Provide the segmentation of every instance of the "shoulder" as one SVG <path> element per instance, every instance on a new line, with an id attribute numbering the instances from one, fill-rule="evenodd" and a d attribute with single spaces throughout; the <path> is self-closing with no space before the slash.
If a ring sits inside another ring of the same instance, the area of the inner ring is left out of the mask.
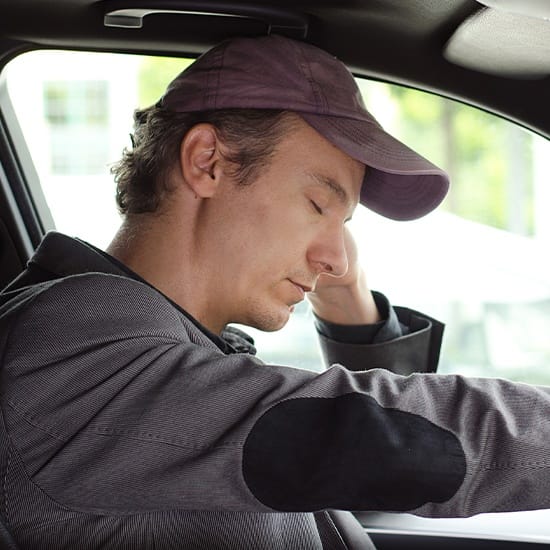
<path id="1" fill-rule="evenodd" d="M 146 284 L 124 276 L 101 273 L 85 273 L 66 277 L 29 287 L 21 291 L 4 305 L 4 315 L 9 317 L 9 332 L 13 335 L 23 333 L 27 344 L 34 340 L 60 341 L 72 335 L 89 338 L 103 334 L 116 334 L 129 337 L 148 335 L 176 340 L 180 340 L 185 337 L 180 313 L 162 294 Z"/>

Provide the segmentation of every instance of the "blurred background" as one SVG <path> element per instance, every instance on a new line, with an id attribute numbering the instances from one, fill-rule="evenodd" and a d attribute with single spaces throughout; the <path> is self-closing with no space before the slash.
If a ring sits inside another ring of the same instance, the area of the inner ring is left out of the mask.
<path id="1" fill-rule="evenodd" d="M 447 323 L 439 371 L 498 377 L 550 385 L 550 211 L 550 143 L 509 122 L 480 110 L 427 93 L 383 83 L 357 79 L 368 108 L 389 131 L 451 174 L 452 188 L 439 210 L 413 223 L 389 221 L 360 206 L 350 225 L 357 239 L 370 286 L 385 293 L 393 304 L 414 308 Z M 109 169 L 130 142 L 133 110 L 156 102 L 166 86 L 191 60 L 94 53 L 42 51 L 26 53 L 11 61 L 2 75 L 41 183 L 35 194 L 44 193 L 52 228 L 105 248 L 121 222 L 114 203 L 114 185 Z M 317 370 L 322 370 L 316 336 L 307 302 L 298 306 L 286 328 L 273 334 L 252 331 L 261 357 L 264 361 Z"/>

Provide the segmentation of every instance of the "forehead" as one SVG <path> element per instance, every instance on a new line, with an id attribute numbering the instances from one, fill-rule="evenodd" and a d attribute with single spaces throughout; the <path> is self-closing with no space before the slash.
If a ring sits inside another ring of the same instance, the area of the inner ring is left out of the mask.
<path id="1" fill-rule="evenodd" d="M 340 202 L 349 204 L 358 202 L 361 186 L 363 182 L 365 171 L 365 165 L 353 158 L 330 142 L 301 118 L 296 115 L 296 120 L 291 129 L 280 144 L 279 151 L 289 162 L 294 162 L 300 165 L 300 170 L 307 174 L 310 181 L 319 185 L 330 191 Z"/>

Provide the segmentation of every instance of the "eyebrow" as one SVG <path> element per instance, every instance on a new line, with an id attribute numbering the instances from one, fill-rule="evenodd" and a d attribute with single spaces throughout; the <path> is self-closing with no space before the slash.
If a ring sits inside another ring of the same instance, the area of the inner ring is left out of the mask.
<path id="1" fill-rule="evenodd" d="M 350 197 L 346 191 L 341 185 L 331 178 L 318 174 L 310 173 L 311 178 L 316 182 L 327 187 L 337 196 L 339 201 L 345 206 L 349 206 L 351 203 Z"/>

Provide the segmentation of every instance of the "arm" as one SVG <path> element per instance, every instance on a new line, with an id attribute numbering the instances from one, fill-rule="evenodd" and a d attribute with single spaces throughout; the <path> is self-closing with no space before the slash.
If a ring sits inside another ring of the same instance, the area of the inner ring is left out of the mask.
<path id="1" fill-rule="evenodd" d="M 326 366 L 338 363 L 351 370 L 363 370 L 367 368 L 384 368 L 400 374 L 409 374 L 413 372 L 436 372 L 444 326 L 434 319 L 416 311 L 405 308 L 393 308 L 382 294 L 369 291 L 365 274 L 358 262 L 357 247 L 350 232 L 346 229 L 345 240 L 349 269 L 344 277 L 321 276 L 315 290 L 308 295 L 313 309 L 322 352 Z"/>
<path id="2" fill-rule="evenodd" d="M 550 390 L 510 382 L 424 374 L 403 377 L 382 369 L 352 371 L 336 365 L 320 375 L 298 369 L 264 364 L 246 352 L 226 356 L 163 298 L 147 286 L 119 277 L 90 274 L 56 283 L 12 315 L 2 343 L 2 406 L 9 437 L 31 480 L 58 503 L 84 511 L 154 511 L 170 509 L 240 512 L 311 511 L 323 509 L 408 511 L 427 516 L 462 516 L 483 512 L 543 508 L 550 506 L 550 422 Z"/>

